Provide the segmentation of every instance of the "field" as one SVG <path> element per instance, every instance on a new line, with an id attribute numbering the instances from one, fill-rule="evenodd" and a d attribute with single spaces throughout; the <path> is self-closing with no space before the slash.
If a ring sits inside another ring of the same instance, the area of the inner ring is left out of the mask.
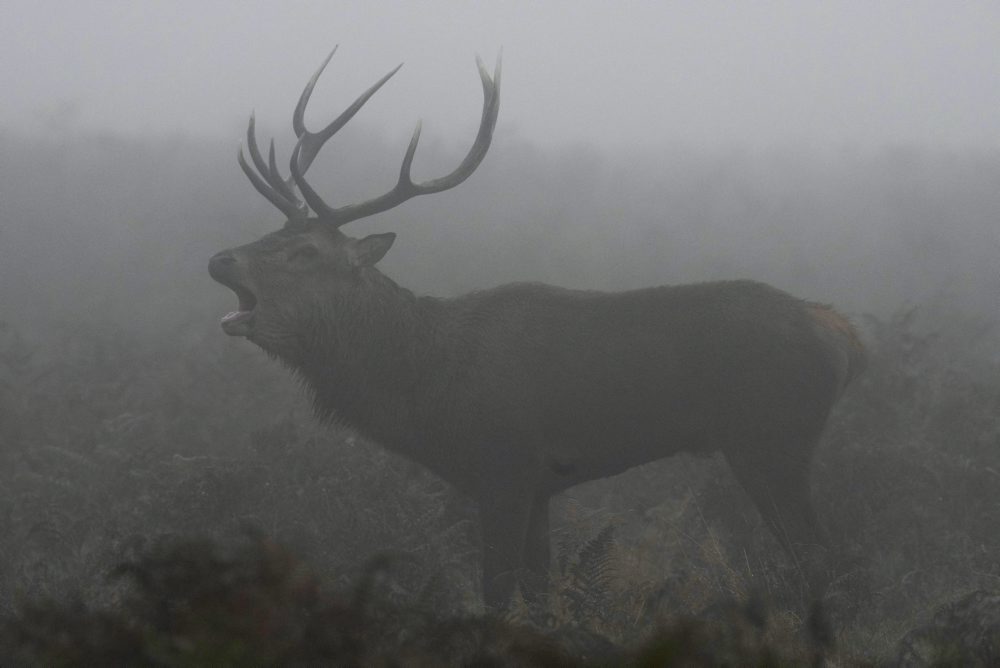
<path id="1" fill-rule="evenodd" d="M 169 147 L 79 139 L 38 150 L 4 139 L 0 330 L 0 615 L 14 621 L 47 600 L 61 610 L 120 610 L 137 596 L 125 577 L 108 577 L 120 563 L 140 564 L 198 539 L 196 554 L 233 550 L 244 557 L 262 544 L 303 566 L 325 591 L 354 592 L 378 570 L 375 598 L 385 606 L 433 611 L 441 619 L 479 614 L 477 521 L 474 509 L 441 482 L 341 425 L 319 425 L 309 413 L 307 397 L 283 369 L 253 347 L 224 337 L 216 326 L 231 297 L 208 280 L 203 263 L 212 252 L 265 230 L 263 210 L 248 209 L 253 193 L 209 171 L 189 173 Z M 999 283 L 987 232 L 1000 207 L 990 185 L 1000 173 L 1000 158 L 901 152 L 860 159 L 694 157 L 693 175 L 680 178 L 683 153 L 666 170 L 679 223 L 663 230 L 668 241 L 651 241 L 655 183 L 625 181 L 624 164 L 581 150 L 551 157 L 519 145 L 454 201 L 416 209 L 404 232 L 428 219 L 444 239 L 442 216 L 473 218 L 480 199 L 496 204 L 503 193 L 519 193 L 505 210 L 452 236 L 433 263 L 430 233 L 414 230 L 416 249 L 386 270 L 402 282 L 445 294 L 518 277 L 605 288 L 740 275 L 770 280 L 800 295 L 844 304 L 865 336 L 870 367 L 837 406 L 814 467 L 816 506 L 835 540 L 835 580 L 827 600 L 830 657 L 844 664 L 888 660 L 905 632 L 927 621 L 936 607 L 977 589 L 996 590 L 1000 575 L 1000 365 L 995 300 Z M 553 508 L 556 588 L 542 611 L 515 607 L 506 619 L 546 633 L 575 628 L 628 647 L 642 646 L 662 628 L 689 618 L 719 619 L 729 601 L 766 610 L 768 639 L 810 635 L 795 567 L 784 557 L 721 460 L 677 457 L 570 490 Z M 540 182 L 589 194 L 605 208 L 542 199 Z M 65 161 L 42 205 L 31 189 L 57 160 Z M 151 162 L 166 172 L 162 193 L 143 193 Z M 767 220 L 788 231 L 781 248 L 766 248 Z M 476 263 L 488 241 L 514 263 Z M 622 180 L 633 193 L 612 203 L 600 196 Z M 382 227 L 405 227 L 398 211 Z M 650 256 L 661 243 L 667 269 Z M 801 228 L 788 221 L 800 216 L 812 222 Z M 607 216 L 624 222 L 602 228 Z"/>

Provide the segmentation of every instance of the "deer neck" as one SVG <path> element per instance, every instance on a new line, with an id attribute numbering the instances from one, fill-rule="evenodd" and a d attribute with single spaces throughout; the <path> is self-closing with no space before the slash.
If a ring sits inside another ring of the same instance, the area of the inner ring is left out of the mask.
<path id="1" fill-rule="evenodd" d="M 380 273 L 374 271 L 361 279 L 367 282 L 357 298 L 333 304 L 328 312 L 324 313 L 305 347 L 305 355 L 296 368 L 313 390 L 315 408 L 322 417 L 345 422 L 369 436 L 386 444 L 405 438 L 416 427 L 416 417 L 413 412 L 418 387 L 434 372 L 431 362 L 443 346 L 439 333 L 443 310 L 439 300 L 417 297 Z"/>

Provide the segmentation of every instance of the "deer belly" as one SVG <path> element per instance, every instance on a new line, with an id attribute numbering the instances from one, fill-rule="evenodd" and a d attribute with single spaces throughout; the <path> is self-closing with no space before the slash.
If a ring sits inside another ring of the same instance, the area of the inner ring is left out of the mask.
<path id="1" fill-rule="evenodd" d="M 616 474 L 637 466 L 682 452 L 697 454 L 707 454 L 722 448 L 725 435 L 718 428 L 719 422 L 683 402 L 671 401 L 661 394 L 652 396 L 647 400 L 617 401 L 609 400 L 600 405 L 591 405 L 585 410 L 564 409 L 547 416 L 546 440 L 551 446 L 551 468 L 575 483 Z"/>

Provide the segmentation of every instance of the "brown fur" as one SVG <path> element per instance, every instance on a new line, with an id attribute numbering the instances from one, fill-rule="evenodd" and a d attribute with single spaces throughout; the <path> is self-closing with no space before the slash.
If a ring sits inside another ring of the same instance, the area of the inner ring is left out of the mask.
<path id="1" fill-rule="evenodd" d="M 490 604 L 502 604 L 522 574 L 542 583 L 549 564 L 548 503 L 551 496 L 571 486 L 677 453 L 721 451 L 786 550 L 796 559 L 822 540 L 809 498 L 809 463 L 831 406 L 863 361 L 861 344 L 847 320 L 829 308 L 805 302 L 769 286 L 747 280 L 652 288 L 619 293 L 567 290 L 539 284 L 513 284 L 448 300 L 414 296 L 374 268 L 393 240 L 384 234 L 356 240 L 314 221 L 286 229 L 212 258 L 212 276 L 231 287 L 251 292 L 256 300 L 249 339 L 291 366 L 313 390 L 318 414 L 343 420 L 385 446 L 427 467 L 477 502 L 483 523 L 485 597 Z M 306 245 L 316 250 L 304 261 L 301 250 Z"/>
<path id="2" fill-rule="evenodd" d="M 851 322 L 828 305 L 809 303 L 807 309 L 810 316 L 816 324 L 818 335 L 826 340 L 831 347 L 839 352 L 837 363 L 839 395 L 844 391 L 849 383 L 864 371 L 866 364 L 865 349 Z"/>

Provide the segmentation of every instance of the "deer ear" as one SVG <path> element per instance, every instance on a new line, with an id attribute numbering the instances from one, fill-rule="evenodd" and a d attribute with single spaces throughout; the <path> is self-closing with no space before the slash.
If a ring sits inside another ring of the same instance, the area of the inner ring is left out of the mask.
<path id="1" fill-rule="evenodd" d="M 396 237 L 395 233 L 373 234 L 355 241 L 350 247 L 349 256 L 351 264 L 355 267 L 372 266 L 382 259 L 392 245 Z"/>

